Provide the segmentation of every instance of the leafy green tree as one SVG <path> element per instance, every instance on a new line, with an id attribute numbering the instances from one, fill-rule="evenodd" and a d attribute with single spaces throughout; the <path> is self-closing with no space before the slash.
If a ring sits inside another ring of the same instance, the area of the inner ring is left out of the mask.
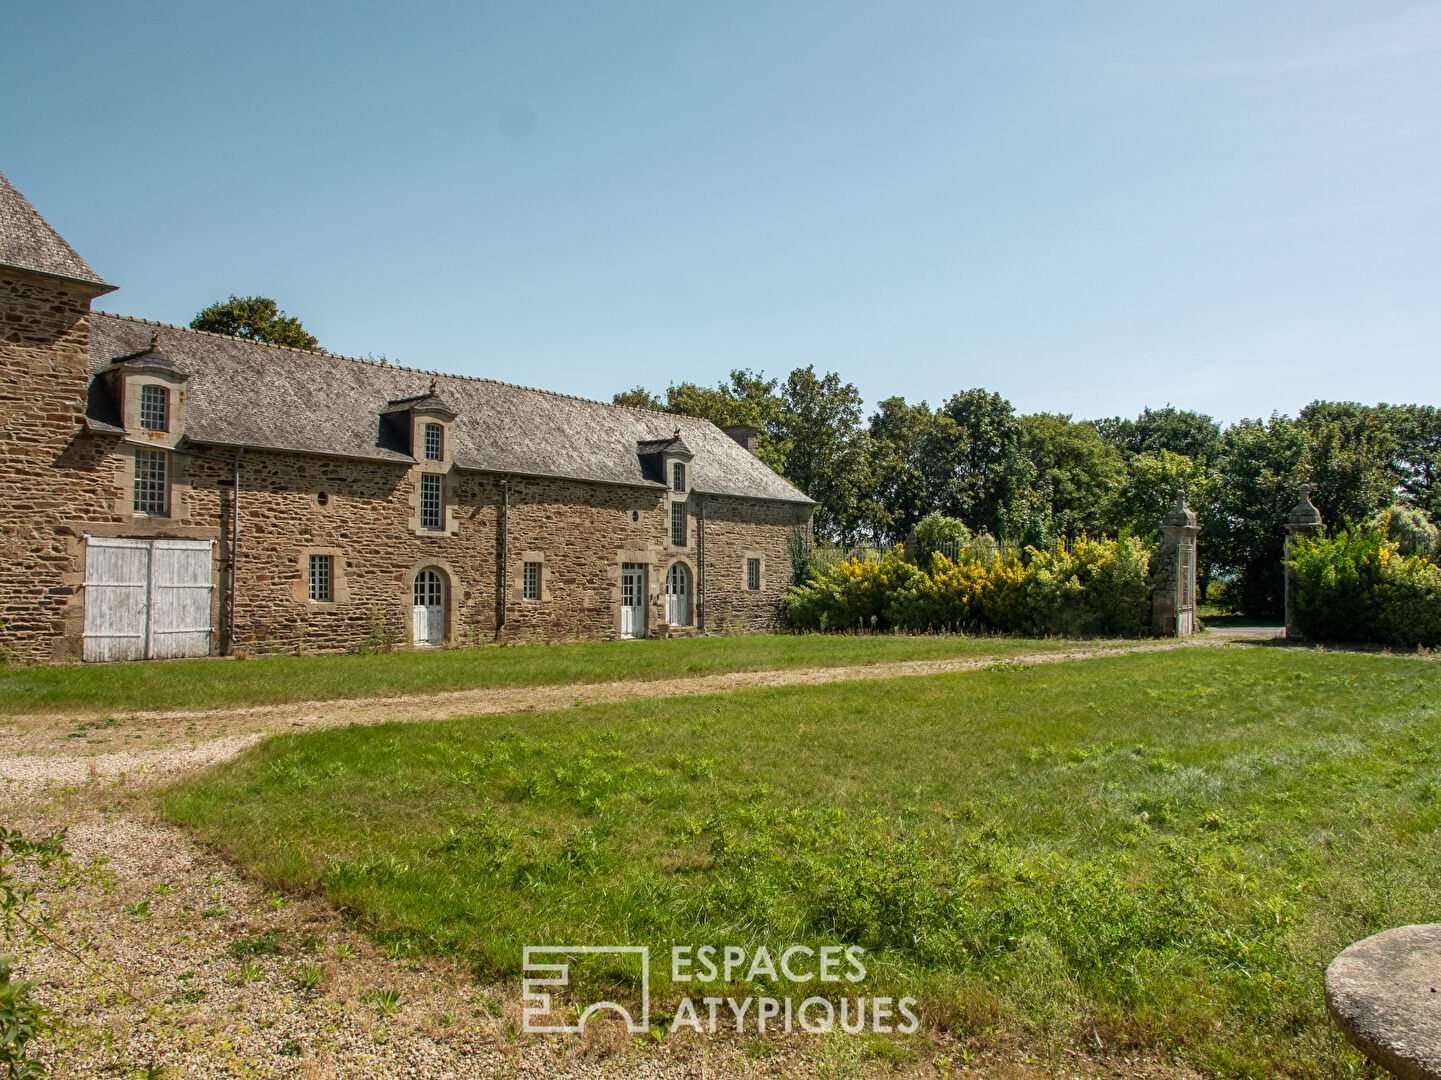
<path id="1" fill-rule="evenodd" d="M 1441 411 L 1430 405 L 1409 405 L 1405 406 L 1382 406 L 1388 413 L 1389 426 L 1396 440 L 1396 466 L 1400 491 L 1408 499 L 1435 519 L 1441 518 Z"/>
<path id="2" fill-rule="evenodd" d="M 1220 516 L 1217 506 L 1221 482 L 1220 474 L 1212 467 L 1163 448 L 1159 453 L 1139 453 L 1126 462 L 1125 476 L 1111 508 L 1110 516 L 1115 528 L 1124 528 L 1138 536 L 1149 536 L 1159 529 L 1165 516 L 1174 505 L 1177 493 L 1183 494 L 1189 507 L 1196 513 L 1201 532 L 1198 537 L 1197 572 L 1202 596 L 1217 570 L 1217 544 Z"/>
<path id="3" fill-rule="evenodd" d="M 949 416 L 931 409 L 925 401 L 910 406 L 901 396 L 882 400 L 868 422 L 874 479 L 872 531 L 878 541 L 900 543 L 925 516 L 950 501 L 962 439 L 959 428 Z"/>
<path id="4" fill-rule="evenodd" d="M 191 329 L 240 337 L 245 339 L 309 350 L 318 350 L 320 345 L 314 336 L 305 331 L 299 319 L 288 315 L 279 309 L 275 300 L 261 296 L 239 297 L 233 294 L 226 300 L 217 302 L 204 309 L 190 323 Z"/>
<path id="5" fill-rule="evenodd" d="M 1020 449 L 1035 471 L 1033 485 L 1043 505 L 1054 537 L 1076 538 L 1085 534 L 1094 538 L 1115 530 L 1110 508 L 1125 475 L 1121 452 L 1102 438 L 1090 422 L 1073 422 L 1069 415 L 1041 413 L 1020 417 Z"/>
<path id="6" fill-rule="evenodd" d="M 855 385 L 842 382 L 836 373 L 817 376 L 812 365 L 791 371 L 782 392 L 789 438 L 781 473 L 819 503 L 814 520 L 817 533 L 849 545 L 859 537 L 866 522 L 874 517 L 869 434 L 860 425 L 863 403 Z"/>
<path id="7" fill-rule="evenodd" d="M 1357 403 L 1314 401 L 1299 413 L 1298 420 L 1310 436 L 1304 468 L 1312 488 L 1311 497 L 1328 528 L 1340 528 L 1349 523 L 1359 523 L 1393 502 L 1399 477 L 1397 440 L 1385 408 L 1364 406 Z"/>
<path id="8" fill-rule="evenodd" d="M 1202 464 L 1212 461 L 1221 449 L 1221 427 L 1208 415 L 1186 410 L 1179 410 L 1169 405 L 1161 409 L 1146 408 L 1135 420 L 1114 417 L 1094 422 L 1096 429 L 1105 440 L 1113 444 L 1128 457 L 1143 453 L 1158 454 L 1164 450 L 1187 457 Z"/>
<path id="9" fill-rule="evenodd" d="M 977 388 L 953 395 L 939 411 L 956 425 L 957 447 L 949 487 L 938 509 L 965 522 L 974 532 L 985 531 L 1009 543 L 1043 543 L 1049 528 L 1044 505 L 1034 489 L 1034 468 L 1021 451 L 1021 426 L 1011 404 L 1000 395 Z"/>
<path id="10" fill-rule="evenodd" d="M 1269 420 L 1243 420 L 1225 430 L 1218 464 L 1219 480 L 1214 551 L 1218 562 L 1232 578 L 1227 592 L 1231 603 L 1247 615 L 1260 618 L 1281 618 L 1284 606 L 1284 581 L 1282 565 L 1286 518 L 1298 500 L 1297 485 L 1305 480 L 1310 440 L 1310 430 L 1292 418 L 1273 414 Z"/>
<path id="11" fill-rule="evenodd" d="M 711 388 L 688 382 L 670 385 L 663 400 L 640 386 L 613 396 L 613 403 L 706 419 L 720 426 L 750 425 L 759 429 L 758 450 L 761 460 L 777 471 L 783 470 L 789 439 L 789 422 L 784 403 L 777 391 L 778 381 L 746 369 L 731 371 L 729 379 Z"/>
<path id="12" fill-rule="evenodd" d="M 637 386 L 629 390 L 620 392 L 613 395 L 613 404 L 639 409 L 658 411 L 665 411 L 665 403 L 642 387 Z"/>

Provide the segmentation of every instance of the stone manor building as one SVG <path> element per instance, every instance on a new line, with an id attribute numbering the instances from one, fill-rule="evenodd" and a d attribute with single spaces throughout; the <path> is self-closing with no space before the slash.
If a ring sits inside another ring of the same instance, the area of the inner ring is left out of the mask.
<path id="1" fill-rule="evenodd" d="M 754 428 L 719 429 L 707 421 L 615 406 L 523 387 L 251 342 L 92 310 L 92 301 L 112 290 L 0 174 L 0 646 L 18 660 L 115 660 L 251 652 L 325 651 L 529 639 L 606 639 L 773 629 L 791 574 L 791 537 L 808 540 L 813 501 L 758 460 Z"/>

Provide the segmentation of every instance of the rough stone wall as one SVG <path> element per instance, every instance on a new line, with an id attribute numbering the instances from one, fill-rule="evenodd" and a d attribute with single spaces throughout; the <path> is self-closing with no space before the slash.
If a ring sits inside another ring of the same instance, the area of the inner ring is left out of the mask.
<path id="1" fill-rule="evenodd" d="M 671 635 L 699 633 L 699 495 L 689 496 L 687 545 L 670 544 L 670 494 L 648 489 L 518 477 L 510 480 L 508 547 L 503 539 L 505 484 L 501 476 L 450 471 L 445 488 L 454 531 L 423 532 L 413 526 L 417 471 L 406 466 L 253 450 L 242 453 L 234 644 L 254 654 L 324 652 L 407 645 L 410 640 L 413 579 L 428 566 L 440 570 L 447 584 L 446 637 L 454 645 L 494 641 L 503 594 L 505 621 L 500 637 L 513 642 L 612 639 L 618 637 L 621 564 L 638 562 L 647 568 L 646 633 Z M 709 597 L 706 631 L 728 633 L 772 629 L 790 576 L 787 531 L 806 520 L 806 509 L 758 501 L 708 498 L 705 540 Z M 92 522 L 73 521 L 71 534 L 215 537 L 215 649 L 227 648 L 234 451 L 201 447 L 176 455 L 176 475 L 185 481 L 184 521 L 139 520 L 124 512 L 131 450 L 116 439 L 81 435 L 76 442 L 88 448 L 91 482 L 107 490 L 92 503 L 107 510 Z M 690 627 L 665 626 L 664 576 L 675 561 L 684 562 L 691 574 L 693 607 Z M 308 555 L 331 555 L 333 601 L 311 602 L 308 590 Z M 84 615 L 77 592 L 66 630 L 65 655 L 78 655 Z M 540 599 L 523 597 L 523 563 L 537 561 L 543 569 Z M 745 554 L 764 557 L 763 589 L 745 589 Z M 83 568 L 83 545 L 77 540 L 68 548 L 77 585 Z"/>
<path id="2" fill-rule="evenodd" d="M 69 522 L 77 516 L 109 521 L 114 505 L 109 486 L 97 480 L 104 449 L 83 435 L 83 416 L 88 385 L 89 289 L 5 268 L 0 271 L 0 620 L 0 647 L 20 660 L 39 661 L 64 657 L 65 610 L 80 590 Z"/>
<path id="3" fill-rule="evenodd" d="M 711 633 L 738 633 L 776 630 L 780 622 L 783 601 L 793 577 L 788 538 L 793 528 L 805 529 L 811 515 L 808 506 L 709 495 L 706 500 L 706 583 L 706 630 Z M 761 589 L 749 590 L 746 575 L 746 559 L 761 559 Z"/>

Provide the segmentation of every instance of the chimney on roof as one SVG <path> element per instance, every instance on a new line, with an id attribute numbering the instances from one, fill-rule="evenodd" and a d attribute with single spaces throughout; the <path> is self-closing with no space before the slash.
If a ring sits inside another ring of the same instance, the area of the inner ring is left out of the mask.
<path id="1" fill-rule="evenodd" d="M 724 432 L 753 456 L 758 457 L 758 439 L 759 429 L 751 425 L 733 425 L 721 428 Z"/>

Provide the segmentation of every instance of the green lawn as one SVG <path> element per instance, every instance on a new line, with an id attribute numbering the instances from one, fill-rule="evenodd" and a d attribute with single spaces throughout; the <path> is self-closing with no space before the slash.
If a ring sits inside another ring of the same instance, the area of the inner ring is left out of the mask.
<path id="1" fill-rule="evenodd" d="M 1053 1051 L 1067 1042 L 1173 1055 L 1226 1076 L 1352 1076 L 1360 1061 L 1331 1034 L 1320 987 L 1323 965 L 1348 942 L 1394 924 L 1441 919 L 1441 806 L 1437 785 L 1441 727 L 1441 666 L 1414 659 L 1273 649 L 1205 649 L 960 674 L 625 703 L 546 714 L 343 729 L 271 738 L 232 762 L 162 793 L 163 810 L 272 885 L 323 892 L 394 943 L 464 956 L 485 976 L 518 980 L 522 945 L 564 943 L 863 944 L 872 962 L 863 992 L 915 995 L 927 1021 L 968 1036 L 1006 1027 Z M 653 974 L 658 1001 L 676 1000 L 664 970 Z"/>
<path id="2" fill-rule="evenodd" d="M 753 636 L 489 648 L 313 657 L 274 657 L 236 661 L 214 659 L 57 667 L 0 667 L 0 714 L 86 710 L 136 711 L 175 708 L 187 709 L 439 692 L 488 687 L 568 684 L 681 677 L 710 673 L 978 656 L 1005 656 L 1116 643 L 981 637 L 759 635 Z"/>

